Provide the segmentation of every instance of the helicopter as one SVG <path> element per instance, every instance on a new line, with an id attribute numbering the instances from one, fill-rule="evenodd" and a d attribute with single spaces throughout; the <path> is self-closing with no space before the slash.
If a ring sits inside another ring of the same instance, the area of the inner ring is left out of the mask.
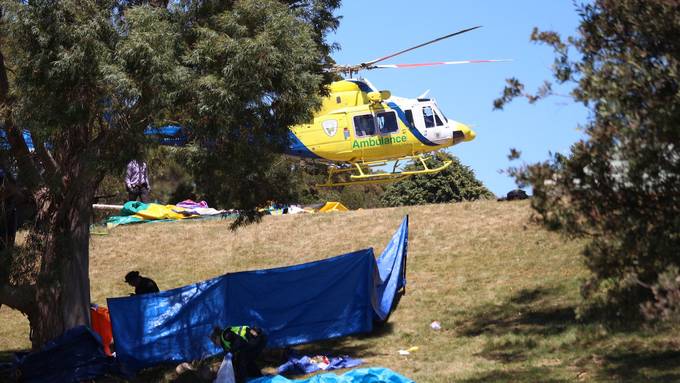
<path id="1" fill-rule="evenodd" d="M 314 115 L 313 121 L 290 127 L 289 144 L 285 154 L 297 157 L 319 160 L 328 164 L 328 175 L 325 183 L 316 186 L 329 187 L 396 182 L 412 175 L 438 173 L 452 164 L 451 160 L 434 167 L 428 163 L 431 159 L 428 153 L 475 139 L 476 133 L 465 124 L 446 118 L 435 100 L 426 97 L 428 91 L 415 99 L 394 96 L 388 90 L 379 90 L 365 78 L 352 78 L 353 74 L 363 70 L 386 68 L 411 68 L 429 66 L 499 62 L 511 60 L 473 60 L 437 62 L 410 64 L 377 64 L 383 61 L 413 50 L 482 27 L 477 26 L 452 33 L 403 50 L 356 65 L 336 65 L 330 69 L 333 73 L 348 75 L 346 79 L 333 82 L 328 86 L 328 95 L 323 98 L 321 107 Z M 398 167 L 401 161 L 414 161 L 417 165 L 414 170 L 402 170 Z M 382 170 L 390 160 L 395 162 L 391 171 Z M 349 173 L 349 180 L 339 175 Z"/>

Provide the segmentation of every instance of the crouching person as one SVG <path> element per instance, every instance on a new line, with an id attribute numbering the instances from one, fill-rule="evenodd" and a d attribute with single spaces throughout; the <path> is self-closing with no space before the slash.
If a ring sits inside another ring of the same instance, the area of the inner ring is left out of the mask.
<path id="1" fill-rule="evenodd" d="M 231 353 L 235 379 L 236 383 L 244 383 L 248 377 L 258 377 L 262 375 L 256 361 L 259 356 L 265 347 L 267 342 L 266 334 L 260 328 L 245 326 L 231 326 L 223 329 L 215 326 L 211 335 L 211 340 L 222 348 L 225 353 Z"/>

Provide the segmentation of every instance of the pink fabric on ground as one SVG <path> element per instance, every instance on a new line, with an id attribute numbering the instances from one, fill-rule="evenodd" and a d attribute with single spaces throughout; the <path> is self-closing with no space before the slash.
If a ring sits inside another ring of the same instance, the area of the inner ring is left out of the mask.
<path id="1" fill-rule="evenodd" d="M 208 208 L 208 204 L 204 201 L 196 202 L 190 199 L 187 199 L 176 204 L 176 206 L 188 209 L 203 208 Z"/>

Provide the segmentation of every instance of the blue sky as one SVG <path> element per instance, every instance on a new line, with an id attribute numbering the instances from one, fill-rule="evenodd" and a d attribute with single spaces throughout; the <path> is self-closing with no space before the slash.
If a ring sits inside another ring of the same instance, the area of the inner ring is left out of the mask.
<path id="1" fill-rule="evenodd" d="M 478 25 L 482 28 L 407 53 L 381 63 L 410 63 L 475 59 L 514 59 L 508 63 L 498 63 L 442 66 L 410 69 L 379 69 L 361 72 L 360 76 L 368 78 L 377 88 L 390 90 L 394 95 L 414 98 L 428 89 L 447 117 L 471 125 L 478 135 L 475 140 L 447 149 L 474 170 L 476 175 L 496 195 L 503 195 L 515 187 L 514 180 L 498 171 L 520 163 L 506 159 L 511 147 L 522 151 L 521 161 L 530 163 L 546 159 L 549 152 L 568 152 L 570 145 L 583 136 L 577 126 L 586 122 L 588 113 L 585 107 L 565 97 L 552 97 L 532 105 L 518 98 L 501 111 L 493 111 L 493 102 L 501 93 L 506 78 L 515 76 L 525 83 L 528 90 L 534 90 L 550 77 L 553 54 L 549 47 L 531 43 L 529 37 L 534 26 L 544 30 L 553 30 L 564 36 L 575 34 L 579 20 L 571 0 L 550 1 L 540 0 L 505 1 L 501 0 L 472 1 L 430 0 L 411 1 L 403 0 L 344 0 L 337 14 L 343 16 L 338 31 L 328 39 L 341 45 L 341 49 L 332 55 L 339 64 L 354 64 L 371 60 L 458 30 Z M 569 88 L 556 90 L 565 95 Z"/>

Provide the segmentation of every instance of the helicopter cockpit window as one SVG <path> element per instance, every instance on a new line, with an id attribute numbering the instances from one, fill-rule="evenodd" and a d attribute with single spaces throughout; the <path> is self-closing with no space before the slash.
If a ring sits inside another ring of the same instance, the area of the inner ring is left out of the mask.
<path id="1" fill-rule="evenodd" d="M 425 124 L 426 128 L 429 128 L 437 126 L 442 126 L 444 125 L 441 119 L 437 113 L 435 113 L 431 106 L 423 106 L 423 117 Z"/>
<path id="2" fill-rule="evenodd" d="M 376 113 L 376 120 L 379 130 L 381 134 L 392 133 L 397 131 L 398 127 L 395 113 L 391 111 L 387 112 Z"/>
<path id="3" fill-rule="evenodd" d="M 436 125 L 438 126 L 442 126 L 444 125 L 441 119 L 440 118 L 439 114 L 436 112 L 434 113 Z"/>
<path id="4" fill-rule="evenodd" d="M 353 118 L 356 134 L 358 137 L 371 135 L 375 135 L 375 122 L 372 114 L 363 115 L 355 116 Z"/>

